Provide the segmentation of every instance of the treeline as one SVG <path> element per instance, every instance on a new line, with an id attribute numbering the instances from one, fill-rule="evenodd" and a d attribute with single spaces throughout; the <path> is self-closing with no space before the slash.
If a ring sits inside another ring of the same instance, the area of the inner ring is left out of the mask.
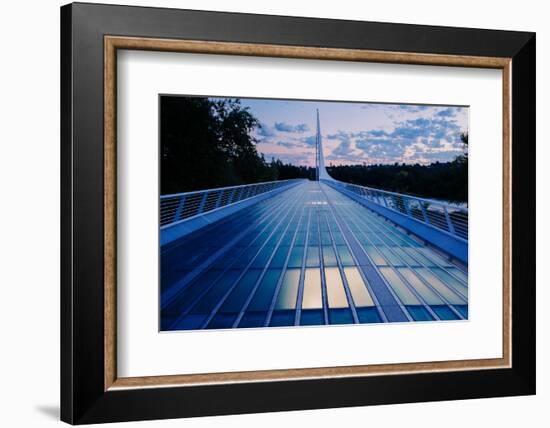
<path id="1" fill-rule="evenodd" d="M 427 165 L 394 164 L 390 165 L 358 165 L 332 166 L 327 168 L 328 172 L 334 179 L 350 183 L 377 188 L 390 191 L 423 197 L 447 200 L 457 202 L 466 202 L 468 198 L 468 165 L 466 156 L 460 156 L 454 161 L 442 163 L 438 162 Z"/>
<path id="2" fill-rule="evenodd" d="M 274 171 L 277 180 L 281 180 L 301 178 L 304 179 L 315 180 L 316 173 L 316 169 L 312 167 L 304 166 L 297 166 L 290 164 L 285 164 L 278 159 L 272 159 L 270 166 Z"/>
<path id="3" fill-rule="evenodd" d="M 267 161 L 257 152 L 252 132 L 259 124 L 257 119 L 235 99 L 216 100 L 196 97 L 162 96 L 160 104 L 161 138 L 161 194 L 166 194 L 251 183 L 299 178 L 315 180 L 315 168 L 286 164 L 277 159 Z M 361 165 L 331 166 L 327 168 L 332 177 L 341 181 L 419 196 L 463 202 L 468 200 L 468 169 L 467 154 L 451 162 L 422 165 L 395 164 L 391 165 Z M 468 145 L 467 135 L 462 135 L 463 144 Z"/>

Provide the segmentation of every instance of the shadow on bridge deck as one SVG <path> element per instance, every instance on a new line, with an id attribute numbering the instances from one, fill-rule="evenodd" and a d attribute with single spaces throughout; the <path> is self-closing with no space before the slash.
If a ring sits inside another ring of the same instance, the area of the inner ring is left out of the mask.
<path id="1" fill-rule="evenodd" d="M 161 248 L 161 330 L 216 329 L 228 328 L 444 320 L 462 320 L 468 318 L 467 266 L 461 266 L 383 218 L 331 187 L 319 182 L 306 181 Z"/>

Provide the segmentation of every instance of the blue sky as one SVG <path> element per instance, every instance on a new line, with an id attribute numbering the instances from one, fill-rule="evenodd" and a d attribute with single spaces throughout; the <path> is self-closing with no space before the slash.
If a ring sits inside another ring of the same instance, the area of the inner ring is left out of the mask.
<path id="1" fill-rule="evenodd" d="M 463 107 L 361 103 L 255 99 L 241 99 L 242 105 L 248 107 L 253 115 L 259 119 L 261 126 L 254 134 L 258 140 L 257 149 L 269 160 L 274 157 L 296 165 L 314 165 L 316 119 L 315 112 L 319 108 L 321 124 L 322 141 L 326 164 L 339 165 L 343 164 L 412 163 L 429 164 L 436 161 L 444 162 L 452 160 L 464 151 L 460 138 L 460 132 L 468 132 L 468 107 Z"/>

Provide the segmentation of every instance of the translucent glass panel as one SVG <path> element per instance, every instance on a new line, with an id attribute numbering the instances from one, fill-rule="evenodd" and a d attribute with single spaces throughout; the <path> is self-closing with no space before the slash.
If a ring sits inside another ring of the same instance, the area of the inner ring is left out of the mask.
<path id="1" fill-rule="evenodd" d="M 281 268 L 283 267 L 287 257 L 289 251 L 289 247 L 287 246 L 280 246 L 275 253 L 272 260 L 271 259 L 270 268 Z"/>
<path id="2" fill-rule="evenodd" d="M 282 282 L 280 290 L 276 301 L 275 308 L 276 310 L 291 309 L 295 309 L 296 306 L 297 294 L 299 283 L 300 273 L 300 269 L 290 269 L 285 272 Z"/>
<path id="3" fill-rule="evenodd" d="M 306 266 L 309 267 L 317 267 L 320 265 L 319 258 L 319 247 L 317 246 L 309 246 L 307 250 Z"/>
<path id="4" fill-rule="evenodd" d="M 415 272 L 416 272 L 431 286 L 451 304 L 455 305 L 465 304 L 466 300 L 460 296 L 446 285 L 435 275 L 427 268 L 415 268 Z"/>
<path id="5" fill-rule="evenodd" d="M 250 294 L 255 284 L 261 273 L 261 270 L 248 270 L 241 278 L 231 293 L 227 298 L 221 307 L 220 312 L 239 312 Z"/>
<path id="6" fill-rule="evenodd" d="M 444 283 L 453 287 L 455 291 L 462 295 L 463 297 L 467 298 L 468 294 L 467 287 L 460 281 L 456 278 L 451 275 L 446 271 L 440 268 L 432 268 L 432 272 L 440 278 Z"/>
<path id="7" fill-rule="evenodd" d="M 356 267 L 345 267 L 344 270 L 347 281 L 354 303 L 356 307 L 367 307 L 374 306 L 374 303 L 358 270 Z"/>
<path id="8" fill-rule="evenodd" d="M 411 292 L 407 286 L 394 270 L 386 267 L 381 267 L 380 271 L 384 277 L 388 282 L 401 301 L 405 305 L 417 305 L 421 303 L 415 295 Z"/>
<path id="9" fill-rule="evenodd" d="M 337 266 L 337 261 L 335 252 L 332 246 L 322 246 L 324 266 L 332 267 Z"/>
<path id="10" fill-rule="evenodd" d="M 343 245 L 339 245 L 338 244 L 337 249 L 341 262 L 343 266 L 353 266 L 356 264 L 355 263 L 352 256 L 350 251 L 347 246 Z"/>
<path id="11" fill-rule="evenodd" d="M 323 307 L 321 285 L 321 281 L 320 270 L 315 268 L 305 269 L 304 290 L 303 288 L 302 309 L 314 309 Z"/>
<path id="12" fill-rule="evenodd" d="M 379 266 L 383 266 L 387 265 L 387 263 L 380 253 L 374 246 L 370 245 L 367 245 L 364 247 L 366 251 L 373 263 Z"/>
<path id="13" fill-rule="evenodd" d="M 290 256 L 288 262 L 288 267 L 291 268 L 298 268 L 302 266 L 303 259 L 304 247 L 302 246 L 294 246 L 290 254 Z"/>
<path id="14" fill-rule="evenodd" d="M 278 280 L 281 274 L 281 270 L 276 270 L 268 269 L 265 274 L 258 287 L 249 305 L 248 310 L 251 311 L 267 311 L 270 307 Z"/>
<path id="15" fill-rule="evenodd" d="M 327 294 L 327 299 L 329 308 L 344 308 L 348 307 L 348 303 L 346 294 L 344 288 L 343 282 L 338 268 L 325 268 L 325 274 Z"/>
<path id="16" fill-rule="evenodd" d="M 322 184 L 307 181 L 300 190 L 286 192 L 242 211 L 224 222 L 222 227 L 211 226 L 195 239 L 161 254 L 161 289 L 176 283 L 180 289 L 161 313 L 162 330 L 177 329 L 220 328 L 335 324 L 359 322 L 406 321 L 402 316 L 407 312 L 414 321 L 463 319 L 468 317 L 468 297 L 467 274 L 445 256 L 427 247 L 387 221 L 338 192 Z M 243 232 L 241 237 L 193 278 L 182 280 L 227 243 Z"/>
<path id="17" fill-rule="evenodd" d="M 300 325 L 321 325 L 325 324 L 324 315 L 324 311 L 321 309 L 313 310 L 302 310 L 301 312 Z"/>
<path id="18" fill-rule="evenodd" d="M 216 306 L 231 286 L 239 276 L 240 272 L 235 270 L 231 270 L 222 275 L 221 277 L 198 302 L 192 309 L 192 313 L 198 313 L 209 314 Z"/>
<path id="19" fill-rule="evenodd" d="M 409 268 L 398 268 L 398 270 L 401 274 L 414 288 L 422 297 L 428 305 L 437 305 L 444 304 L 443 300 L 431 289 L 423 283 L 417 275 Z"/>
<path id="20" fill-rule="evenodd" d="M 406 306 L 407 309 L 412 318 L 416 321 L 430 321 L 434 319 L 425 307 L 418 305 L 414 306 Z"/>

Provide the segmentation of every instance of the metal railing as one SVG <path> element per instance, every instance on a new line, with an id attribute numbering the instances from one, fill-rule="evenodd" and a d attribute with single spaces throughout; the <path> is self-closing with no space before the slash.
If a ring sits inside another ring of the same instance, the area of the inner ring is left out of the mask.
<path id="1" fill-rule="evenodd" d="M 265 182 L 252 184 L 220 188 L 166 195 L 160 196 L 160 220 L 161 228 L 214 210 L 219 208 L 233 204 L 282 187 L 289 186 L 303 180 L 301 179 L 292 179 L 279 181 Z"/>
<path id="2" fill-rule="evenodd" d="M 383 207 L 393 210 L 455 236 L 465 240 L 468 240 L 468 209 L 435 200 L 427 199 L 356 185 L 335 180 L 322 180 L 333 187 L 345 189 Z"/>

